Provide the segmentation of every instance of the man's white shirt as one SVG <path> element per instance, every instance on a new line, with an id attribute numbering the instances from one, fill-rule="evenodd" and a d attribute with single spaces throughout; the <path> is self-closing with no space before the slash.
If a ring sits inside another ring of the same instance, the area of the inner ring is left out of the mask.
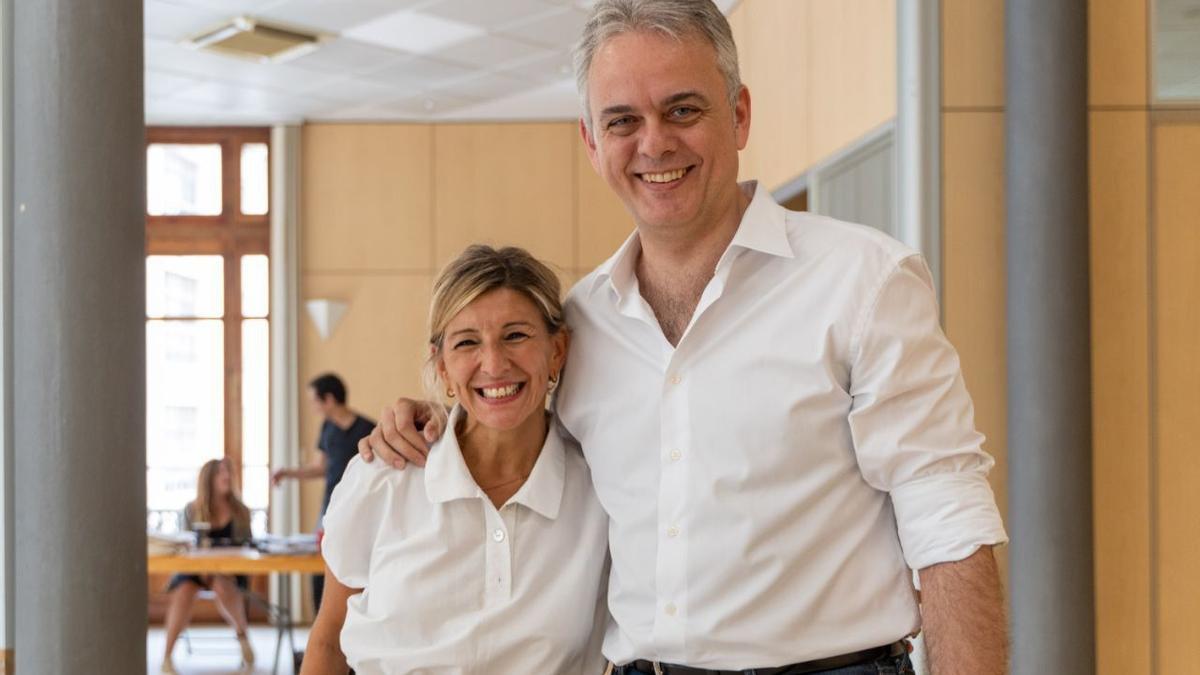
<path id="1" fill-rule="evenodd" d="M 606 518 L 593 493 L 587 467 L 577 447 L 552 426 L 527 482 L 498 510 L 474 481 L 465 463 L 453 429 L 462 411 L 457 406 L 449 418 L 448 430 L 430 452 L 426 467 L 398 471 L 381 462 L 365 463 L 355 457 L 334 492 L 325 520 L 322 552 L 331 573 L 345 585 L 366 590 L 350 598 L 340 644 L 351 666 L 362 675 L 436 674 L 441 675 L 539 672 L 584 675 L 602 671 L 599 647 L 606 616 L 602 594 L 606 564 Z"/>
<path id="2" fill-rule="evenodd" d="M 786 211 L 750 182 L 753 198 L 676 348 L 665 339 L 653 312 L 639 293 L 634 267 L 641 246 L 635 232 L 610 260 L 578 283 L 568 297 L 567 315 L 574 339 L 557 401 L 559 420 L 584 448 L 599 500 L 610 517 L 609 609 L 613 617 L 604 640 L 604 654 L 618 664 L 641 658 L 715 669 L 770 667 L 886 645 L 914 631 L 921 623 L 910 570 L 967 557 L 982 545 L 1003 543 L 1007 539 L 986 476 L 994 461 L 983 451 L 956 353 L 940 329 L 935 292 L 921 256 L 877 231 L 818 216 Z"/>

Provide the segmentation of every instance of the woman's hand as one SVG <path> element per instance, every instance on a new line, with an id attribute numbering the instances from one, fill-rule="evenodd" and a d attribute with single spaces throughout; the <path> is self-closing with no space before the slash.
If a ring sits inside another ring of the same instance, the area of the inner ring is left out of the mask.
<path id="1" fill-rule="evenodd" d="M 402 470 L 409 461 L 423 468 L 431 444 L 437 440 L 443 431 L 439 417 L 433 414 L 441 408 L 440 403 L 399 398 L 394 404 L 383 409 L 380 415 L 380 421 L 370 435 L 360 440 L 358 447 L 359 454 L 365 462 L 371 462 L 376 457 Z"/>

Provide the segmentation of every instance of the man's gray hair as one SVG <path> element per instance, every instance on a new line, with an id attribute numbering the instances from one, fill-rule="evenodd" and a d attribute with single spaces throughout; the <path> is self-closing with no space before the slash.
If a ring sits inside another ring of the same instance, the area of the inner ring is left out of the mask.
<path id="1" fill-rule="evenodd" d="M 690 37 L 701 37 L 715 48 L 717 65 L 725 81 L 730 108 L 735 105 L 741 84 L 736 47 L 728 21 L 712 0 L 597 0 L 574 50 L 574 64 L 577 84 L 583 106 L 583 118 L 590 133 L 592 124 L 588 90 L 588 75 L 595 53 L 608 40 L 623 33 L 641 31 L 655 31 L 678 40 Z"/>

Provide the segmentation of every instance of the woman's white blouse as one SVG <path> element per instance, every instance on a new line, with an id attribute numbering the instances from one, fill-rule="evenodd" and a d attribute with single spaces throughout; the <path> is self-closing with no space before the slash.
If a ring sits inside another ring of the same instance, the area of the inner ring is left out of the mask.
<path id="1" fill-rule="evenodd" d="M 349 599 L 340 643 L 350 665 L 361 675 L 413 673 L 599 673 L 604 669 L 600 649 L 607 613 L 602 591 L 607 579 L 607 519 L 594 494 L 589 472 L 578 447 L 561 436 L 554 421 L 527 483 L 498 511 L 471 477 L 454 434 L 449 432 L 432 448 L 424 470 L 411 466 L 400 472 L 383 463 L 352 460 L 334 493 L 325 518 L 322 552 L 331 573 L 345 585 L 365 590 Z M 461 412 L 456 406 L 447 425 L 452 431 Z"/>

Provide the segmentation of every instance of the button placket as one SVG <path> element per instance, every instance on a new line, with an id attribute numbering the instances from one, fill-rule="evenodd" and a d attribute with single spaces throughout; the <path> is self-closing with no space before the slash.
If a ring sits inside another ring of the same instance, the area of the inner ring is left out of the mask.
<path id="1" fill-rule="evenodd" d="M 656 614 L 652 639 L 664 660 L 680 660 L 684 658 L 686 603 L 688 545 L 684 528 L 689 500 L 687 463 L 680 461 L 684 455 L 682 448 L 690 447 L 688 396 L 691 379 L 678 349 L 664 368 L 661 407 L 660 441 L 664 460 L 660 466 L 658 502 L 658 539 L 655 575 L 659 610 Z"/>
<path id="2" fill-rule="evenodd" d="M 482 499 L 485 512 L 484 535 L 485 557 L 485 604 L 489 605 L 506 600 L 511 596 L 512 578 L 512 550 L 511 531 L 501 513 L 497 511 L 490 501 Z"/>

